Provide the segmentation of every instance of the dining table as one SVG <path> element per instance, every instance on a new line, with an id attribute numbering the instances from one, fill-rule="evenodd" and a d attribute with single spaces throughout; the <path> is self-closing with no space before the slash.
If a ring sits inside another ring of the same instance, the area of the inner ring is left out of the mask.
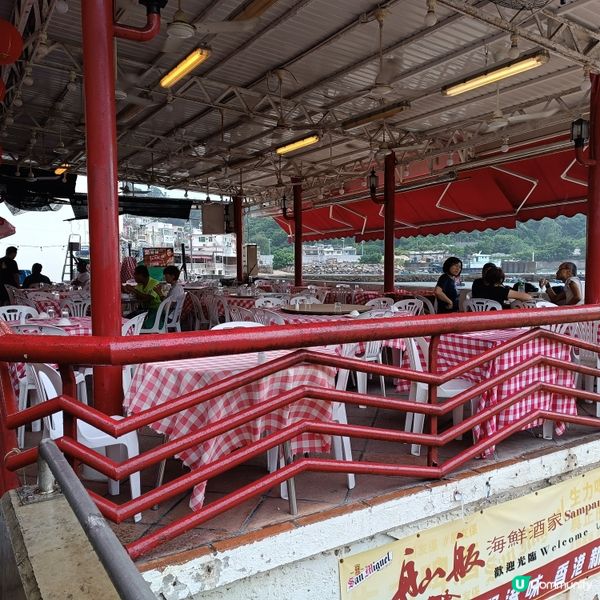
<path id="1" fill-rule="evenodd" d="M 289 350 L 263 352 L 139 364 L 124 399 L 124 405 L 128 414 L 136 414 L 148 409 L 172 402 L 176 398 L 196 390 L 207 389 L 230 376 L 255 369 L 257 364 L 287 355 Z M 335 388 L 335 368 L 314 364 L 300 364 L 273 374 L 153 423 L 151 428 L 173 440 L 221 421 L 231 419 L 236 413 L 272 399 L 282 392 L 301 386 Z M 187 466 L 193 469 L 217 461 L 235 450 L 300 420 L 330 421 L 332 417 L 331 402 L 305 398 L 181 452 L 177 457 Z M 328 452 L 330 448 L 330 437 L 311 433 L 299 436 L 291 441 L 293 454 L 311 452 Z M 190 507 L 197 510 L 203 505 L 206 483 L 195 486 L 190 499 Z M 333 353 L 332 349 L 322 348 L 322 352 Z"/>
<path id="2" fill-rule="evenodd" d="M 500 344 L 510 341 L 526 332 L 528 328 L 510 329 L 448 334 L 441 335 L 438 350 L 438 371 L 443 372 L 465 362 Z M 483 425 L 474 427 L 474 436 L 476 441 L 486 439 L 537 409 L 543 409 L 567 415 L 577 415 L 576 398 L 568 394 L 538 391 L 515 403 L 498 414 L 486 420 Z M 513 349 L 461 375 L 475 384 L 488 380 L 536 356 L 550 357 L 566 362 L 571 362 L 571 346 L 544 338 L 537 338 Z M 537 365 L 518 374 L 485 392 L 479 399 L 477 410 L 480 411 L 496 405 L 504 399 L 534 383 L 545 382 L 567 388 L 575 388 L 574 378 L 572 372 L 543 365 Z M 555 433 L 560 436 L 565 430 L 565 423 L 558 420 L 555 424 Z M 526 425 L 524 430 L 541 425 L 542 421 L 538 419 Z M 486 457 L 493 454 L 495 448 L 491 447 L 484 453 Z"/>

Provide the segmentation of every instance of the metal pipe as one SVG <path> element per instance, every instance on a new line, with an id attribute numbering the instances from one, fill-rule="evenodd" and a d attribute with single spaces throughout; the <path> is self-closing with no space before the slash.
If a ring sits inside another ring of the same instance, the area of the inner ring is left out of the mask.
<path id="1" fill-rule="evenodd" d="M 240 284 L 244 281 L 243 260 L 243 221 L 242 198 L 241 196 L 233 196 L 234 224 L 236 239 L 236 256 L 237 280 Z"/>
<path id="2" fill-rule="evenodd" d="M 592 72 L 591 76 L 590 119 L 590 136 L 589 151 L 590 159 L 595 162 L 588 167 L 588 200 L 587 223 L 587 240 L 586 261 L 585 302 L 589 304 L 600 302 L 600 272 L 598 267 L 600 259 L 600 167 L 597 163 L 600 158 L 600 75 Z"/>
<path id="3" fill-rule="evenodd" d="M 8 464 L 11 454 L 18 451 L 18 447 L 16 429 L 10 429 L 7 420 L 9 414 L 17 412 L 18 408 L 15 396 L 13 384 L 8 369 L 8 363 L 4 362 L 0 362 L 0 498 L 9 490 L 18 488 L 20 484 L 17 474 L 8 470 Z"/>
<path id="4" fill-rule="evenodd" d="M 147 14 L 147 23 L 142 29 L 116 23 L 114 25 L 114 36 L 120 38 L 135 41 L 142 42 L 151 40 L 160 33 L 160 14 L 151 12 Z"/>
<path id="5" fill-rule="evenodd" d="M 303 286 L 303 274 L 302 239 L 303 235 L 302 224 L 302 191 L 301 178 L 292 177 L 293 195 L 294 225 L 294 280 L 296 286 Z"/>
<path id="6" fill-rule="evenodd" d="M 39 447 L 39 453 L 46 462 L 61 487 L 62 491 L 98 556 L 120 597 L 124 600 L 156 600 L 155 596 L 135 566 L 133 562 L 71 468 L 53 441 L 46 438 L 41 441 Z"/>
<path id="7" fill-rule="evenodd" d="M 84 81 L 86 125 L 86 145 L 88 172 L 88 205 L 91 265 L 92 265 L 91 294 L 94 307 L 92 318 L 92 331 L 95 336 L 121 336 L 121 311 L 120 296 L 118 202 L 117 181 L 117 152 L 115 106 L 113 19 L 113 0 L 87 0 L 81 4 L 82 21 Z M 94 392 L 95 406 L 107 414 L 122 414 L 122 377 L 120 368 L 112 366 L 96 366 L 94 370 Z"/>
<path id="8" fill-rule="evenodd" d="M 390 152 L 385 158 L 384 169 L 384 287 L 383 285 L 384 294 L 394 292 L 395 286 L 395 277 L 394 250 L 395 240 L 394 236 L 395 222 L 395 175 L 396 157 L 394 152 Z"/>

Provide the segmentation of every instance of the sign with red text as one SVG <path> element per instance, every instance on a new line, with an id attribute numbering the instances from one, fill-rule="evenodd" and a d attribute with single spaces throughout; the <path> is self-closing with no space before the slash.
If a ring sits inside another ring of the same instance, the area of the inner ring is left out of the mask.
<path id="1" fill-rule="evenodd" d="M 155 247 L 151 248 L 143 248 L 143 261 L 145 266 L 150 267 L 163 267 L 174 264 L 174 252 L 173 248 L 163 247 Z"/>
<path id="2" fill-rule="evenodd" d="M 490 507 L 463 520 L 450 522 L 375 549 L 340 559 L 341 600 L 539 600 L 553 597 L 577 585 L 585 585 L 585 578 L 600 570 L 600 468 L 585 474 L 502 504 Z"/>

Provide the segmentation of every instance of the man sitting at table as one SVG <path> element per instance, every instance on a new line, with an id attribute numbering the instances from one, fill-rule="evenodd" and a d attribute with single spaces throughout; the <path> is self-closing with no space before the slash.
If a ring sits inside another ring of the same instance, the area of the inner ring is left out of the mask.
<path id="1" fill-rule="evenodd" d="M 563 289 L 558 294 L 547 279 L 540 279 L 540 288 L 545 288 L 550 301 L 558 305 L 578 305 L 584 303 L 581 282 L 577 275 L 577 266 L 572 262 L 564 262 L 557 268 L 556 279 L 565 283 Z"/>
<path id="2" fill-rule="evenodd" d="M 87 261 L 82 260 L 78 260 L 76 266 L 77 270 L 77 274 L 75 278 L 71 281 L 71 285 L 78 287 L 82 289 L 88 289 L 90 286 L 90 281 L 91 277 L 88 271 L 88 265 Z"/>
<path id="3" fill-rule="evenodd" d="M 41 274 L 43 266 L 39 263 L 34 263 L 32 266 L 32 274 L 26 277 L 23 282 L 23 288 L 37 287 L 41 284 L 51 285 L 51 280 L 46 276 Z"/>
<path id="4" fill-rule="evenodd" d="M 493 265 L 487 269 L 483 278 L 484 284 L 477 290 L 478 296 L 473 292 L 473 298 L 482 298 L 497 301 L 505 308 L 510 307 L 504 303 L 508 300 L 519 300 L 523 301 L 532 300 L 532 296 L 526 293 L 513 290 L 503 285 L 505 277 L 502 269 Z"/>
<path id="5" fill-rule="evenodd" d="M 144 312 L 149 312 L 144 321 L 143 328 L 149 328 L 153 326 L 158 308 L 161 302 L 160 289 L 160 284 L 157 280 L 150 277 L 148 269 L 145 265 L 140 265 L 135 268 L 134 275 L 136 286 L 126 284 L 122 286 L 122 290 L 127 293 L 133 294 L 143 307 L 143 309 L 135 311 L 126 316 L 130 318 Z"/>

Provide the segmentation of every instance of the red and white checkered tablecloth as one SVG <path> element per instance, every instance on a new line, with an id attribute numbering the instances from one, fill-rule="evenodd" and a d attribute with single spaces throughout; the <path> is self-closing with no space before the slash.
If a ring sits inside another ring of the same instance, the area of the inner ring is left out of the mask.
<path id="1" fill-rule="evenodd" d="M 439 346 L 439 367 L 442 372 L 457 365 L 523 333 L 524 329 L 502 330 L 442 335 Z M 485 422 L 483 428 L 479 427 L 475 428 L 474 433 L 477 440 L 488 437 L 526 415 L 535 409 L 540 408 L 570 415 L 577 415 L 576 399 L 572 396 L 542 392 L 536 392 L 525 399 L 513 405 L 495 417 Z M 569 346 L 544 339 L 534 339 L 461 376 L 477 383 L 491 378 L 537 355 L 552 357 L 567 362 L 571 361 Z M 533 383 L 542 381 L 569 388 L 574 386 L 574 380 L 570 372 L 544 366 L 537 366 L 517 375 L 484 394 L 480 400 L 478 411 L 495 405 L 505 398 Z M 565 427 L 563 422 L 556 422 L 555 429 L 557 435 L 563 434 Z M 526 426 L 530 428 L 542 424 L 540 419 Z M 493 448 L 488 450 L 487 455 L 493 453 Z"/>
<path id="2" fill-rule="evenodd" d="M 25 322 L 37 325 L 49 325 L 59 327 L 64 330 L 70 335 L 79 336 L 88 335 L 92 335 L 92 328 L 91 317 L 69 317 L 70 325 L 63 325 L 59 324 L 60 318 L 48 319 L 29 319 Z"/>
<path id="3" fill-rule="evenodd" d="M 229 376 L 255 367 L 257 363 L 257 353 L 240 355 L 143 364 L 138 367 L 124 402 L 125 406 L 131 415 L 172 400 L 189 392 L 209 387 Z M 225 418 L 229 418 L 237 412 L 270 399 L 282 392 L 303 385 L 330 388 L 334 387 L 335 368 L 316 365 L 300 365 L 275 374 L 153 424 L 155 430 L 175 439 Z M 331 405 L 324 401 L 304 400 L 251 422 L 181 453 L 178 457 L 191 469 L 212 462 L 246 444 L 258 440 L 266 434 L 283 428 L 299 420 L 305 419 L 327 421 L 331 420 Z M 329 452 L 330 441 L 328 436 L 306 434 L 292 441 L 292 452 Z M 205 483 L 194 488 L 190 503 L 192 509 L 201 508 L 204 498 Z M 266 352 L 266 361 L 285 355 L 287 351 Z"/>

